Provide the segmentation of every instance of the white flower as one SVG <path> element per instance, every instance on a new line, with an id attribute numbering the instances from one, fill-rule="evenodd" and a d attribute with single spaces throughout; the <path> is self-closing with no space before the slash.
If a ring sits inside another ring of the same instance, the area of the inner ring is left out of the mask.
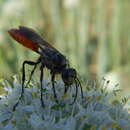
<path id="1" fill-rule="evenodd" d="M 73 97 L 72 94 L 75 94 L 75 87 L 73 86 L 69 89 L 67 93 L 68 95 L 67 99 L 63 98 L 62 98 L 64 94 L 64 84 L 61 82 L 57 82 L 55 85 L 56 90 L 58 99 L 59 100 L 59 104 L 56 103 L 54 99 L 54 95 L 51 84 L 48 84 L 49 81 L 44 81 L 43 83 L 44 87 L 43 96 L 43 100 L 45 105 L 44 109 L 41 105 L 41 104 L 40 93 L 41 95 L 40 89 L 36 86 L 32 84 L 33 88 L 26 88 L 24 89 L 25 91 L 23 99 L 19 101 L 19 103 L 15 111 L 13 113 L 12 109 L 14 105 L 18 100 L 21 93 L 21 84 L 15 82 L 13 87 L 11 87 L 7 82 L 6 84 L 6 88 L 5 88 L 8 93 L 8 95 L 7 96 L 3 96 L 0 101 L 0 130 L 52 130 L 50 129 L 57 130 L 64 130 L 87 129 L 87 126 L 96 126 L 97 129 L 108 128 L 112 128 L 117 126 L 123 129 L 128 130 L 130 129 L 130 119 L 128 113 L 124 110 L 123 105 L 119 104 L 114 106 L 109 103 L 109 99 L 107 98 L 110 96 L 105 96 L 104 92 L 103 91 L 102 93 L 100 89 L 96 90 L 92 86 L 90 91 L 84 92 L 84 100 L 82 104 L 81 101 L 81 96 L 79 91 L 78 97 L 74 105 L 68 105 L 73 101 Z"/>

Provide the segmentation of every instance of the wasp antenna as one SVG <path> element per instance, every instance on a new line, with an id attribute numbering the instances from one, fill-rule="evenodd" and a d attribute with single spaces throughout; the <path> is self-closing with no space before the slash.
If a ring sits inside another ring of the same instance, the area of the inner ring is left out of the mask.
<path id="1" fill-rule="evenodd" d="M 77 77 L 76 80 L 77 80 L 80 87 L 81 93 L 81 98 L 83 99 L 84 98 L 83 93 L 83 91 L 81 83 Z"/>
<path id="2" fill-rule="evenodd" d="M 73 101 L 70 105 L 73 105 L 76 101 L 78 93 L 78 84 L 76 79 L 75 82 L 76 92 L 75 97 Z"/>

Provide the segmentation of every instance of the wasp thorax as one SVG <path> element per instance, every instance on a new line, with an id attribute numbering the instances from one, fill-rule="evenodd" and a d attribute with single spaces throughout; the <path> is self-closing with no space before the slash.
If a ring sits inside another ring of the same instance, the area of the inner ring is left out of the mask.
<path id="1" fill-rule="evenodd" d="M 65 85 L 69 86 L 67 85 L 72 85 L 74 82 L 77 76 L 76 70 L 72 68 L 68 68 L 70 69 L 65 69 L 62 73 L 62 77 L 63 81 L 65 84 Z"/>
<path id="2" fill-rule="evenodd" d="M 53 61 L 55 64 L 55 66 L 61 69 L 65 69 L 67 65 L 67 61 L 65 57 L 65 56 L 62 55 L 58 53 L 57 54 L 53 56 Z"/>

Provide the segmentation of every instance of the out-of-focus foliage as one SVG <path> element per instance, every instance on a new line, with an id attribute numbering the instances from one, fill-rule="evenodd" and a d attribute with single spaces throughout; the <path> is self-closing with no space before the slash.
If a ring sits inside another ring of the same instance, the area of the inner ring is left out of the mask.
<path id="1" fill-rule="evenodd" d="M 52 130 L 50 129 L 57 130 L 109 130 L 130 130 L 130 115 L 126 109 L 124 109 L 125 103 L 126 105 L 127 100 L 126 98 L 121 101 L 116 100 L 115 92 L 113 90 L 113 95 L 108 94 L 106 90 L 108 86 L 107 85 L 109 81 L 104 81 L 99 85 L 95 82 L 89 83 L 85 85 L 84 92 L 84 96 L 83 101 L 80 97 L 80 92 L 79 90 L 78 98 L 74 105 L 69 105 L 73 100 L 73 95 L 75 95 L 74 86 L 68 91 L 66 96 L 64 96 L 64 86 L 62 82 L 57 82 L 56 86 L 56 90 L 59 101 L 59 105 L 55 102 L 53 94 L 52 87 L 48 82 L 51 80 L 44 80 L 43 84 L 44 88 L 43 98 L 45 105 L 44 109 L 41 107 L 40 98 L 40 94 L 39 90 L 37 86 L 37 80 L 30 84 L 32 88 L 26 88 L 25 91 L 24 98 L 20 102 L 16 109 L 16 111 L 12 111 L 13 105 L 17 102 L 19 95 L 21 91 L 21 85 L 18 81 L 16 77 L 12 87 L 7 81 L 2 82 L 3 88 L 8 94 L 1 96 L 0 103 L 0 129 L 3 130 L 45 130 Z M 109 100 L 110 96 L 114 97 L 113 98 L 110 104 Z"/>
<path id="2" fill-rule="evenodd" d="M 31 27 L 39 32 L 44 39 L 48 41 L 61 51 L 62 53 L 66 55 L 69 60 L 71 65 L 76 68 L 81 76 L 85 78 L 89 78 L 94 79 L 103 77 L 104 75 L 108 76 L 111 75 L 111 80 L 116 79 L 115 82 L 119 82 L 121 84 L 123 81 L 124 86 L 128 87 L 129 85 L 130 71 L 129 67 L 130 63 L 130 21 L 129 14 L 130 10 L 129 5 L 130 5 L 130 1 L 126 0 L 62 0 L 0 0 L 0 77 L 4 77 L 8 78 L 15 73 L 18 73 L 21 69 L 21 65 L 24 60 L 34 60 L 39 56 L 34 53 L 24 48 L 12 40 L 9 36 L 7 30 L 11 28 L 16 28 L 20 25 Z"/>

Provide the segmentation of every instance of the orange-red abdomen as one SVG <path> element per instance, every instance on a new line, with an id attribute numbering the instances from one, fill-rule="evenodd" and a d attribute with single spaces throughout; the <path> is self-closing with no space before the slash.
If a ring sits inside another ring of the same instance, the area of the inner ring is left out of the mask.
<path id="1" fill-rule="evenodd" d="M 12 37 L 13 38 L 18 42 L 24 46 L 32 50 L 37 52 L 38 50 L 38 46 L 34 43 L 32 42 L 34 41 L 29 40 L 27 36 L 26 36 L 21 32 L 19 32 L 21 31 L 16 29 L 12 29 L 8 31 L 9 33 Z"/>

